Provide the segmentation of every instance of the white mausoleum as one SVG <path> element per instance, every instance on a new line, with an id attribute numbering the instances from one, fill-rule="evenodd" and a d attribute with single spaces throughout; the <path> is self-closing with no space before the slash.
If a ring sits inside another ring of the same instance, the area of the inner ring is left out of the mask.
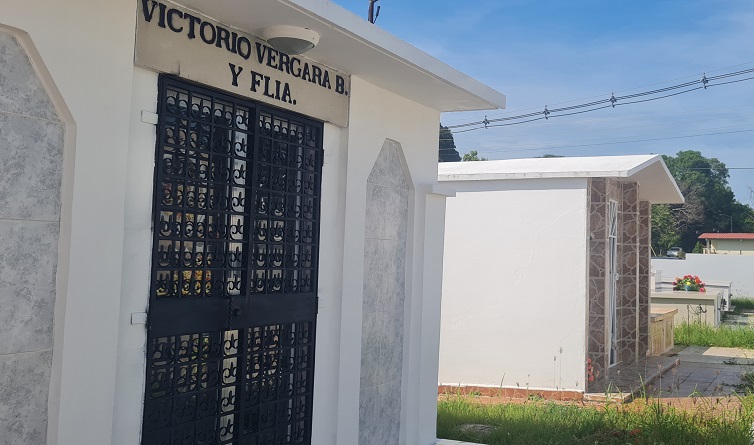
<path id="1" fill-rule="evenodd" d="M 326 0 L 201 0 L 0 1 L 0 237 L 5 243 L 0 252 L 0 443 L 18 445 L 294 444 L 341 445 L 434 444 L 437 368 L 445 195 L 437 186 L 439 112 L 503 108 L 506 97 Z M 304 37 L 291 48 L 272 37 Z"/>
<path id="2" fill-rule="evenodd" d="M 520 159 L 439 164 L 439 182 L 457 193 L 447 201 L 439 385 L 493 388 L 515 395 L 529 391 L 569 393 L 570 398 L 579 398 L 592 384 L 609 377 L 618 364 L 634 364 L 646 356 L 648 344 L 651 204 L 683 203 L 682 195 L 659 155 L 615 156 Z"/>

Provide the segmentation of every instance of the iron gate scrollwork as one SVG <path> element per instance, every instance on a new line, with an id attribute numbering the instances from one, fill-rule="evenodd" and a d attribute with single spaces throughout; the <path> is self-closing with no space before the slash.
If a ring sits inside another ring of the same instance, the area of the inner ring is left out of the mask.
<path id="1" fill-rule="evenodd" d="M 147 369 L 142 443 L 146 445 L 256 445 L 309 444 L 311 432 L 321 172 L 323 156 L 321 123 L 181 81 L 168 75 L 160 77 L 155 177 L 153 260 L 148 328 Z"/>

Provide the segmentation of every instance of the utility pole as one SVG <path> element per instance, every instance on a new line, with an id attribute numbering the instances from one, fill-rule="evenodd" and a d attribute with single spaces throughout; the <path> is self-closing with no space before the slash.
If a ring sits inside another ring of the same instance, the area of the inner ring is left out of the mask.
<path id="1" fill-rule="evenodd" d="M 377 6 L 376 11 L 375 8 L 375 3 L 380 0 L 369 0 L 370 4 L 369 3 L 368 18 L 369 22 L 374 24 L 376 20 L 379 15 L 380 10 L 380 6 Z"/>

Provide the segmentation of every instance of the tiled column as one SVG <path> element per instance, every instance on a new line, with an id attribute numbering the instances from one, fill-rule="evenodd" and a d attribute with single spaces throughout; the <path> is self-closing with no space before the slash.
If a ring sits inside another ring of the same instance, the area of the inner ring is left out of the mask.
<path id="1" fill-rule="evenodd" d="M 589 262 L 588 281 L 589 322 L 588 327 L 587 356 L 592 362 L 593 371 L 596 378 L 603 378 L 607 369 L 605 313 L 606 283 L 606 180 L 602 178 L 589 179 L 588 194 L 589 198 L 589 229 L 590 237 L 588 253 Z M 587 389 L 589 384 L 587 379 Z"/>
<path id="2" fill-rule="evenodd" d="M 637 341 L 637 301 L 638 259 L 639 220 L 638 205 L 638 183 L 622 183 L 619 218 L 619 252 L 618 263 L 619 267 L 618 310 L 619 360 L 623 363 L 632 363 L 636 361 Z"/>
<path id="3" fill-rule="evenodd" d="M 638 329 L 637 358 L 645 357 L 648 351 L 649 335 L 649 312 L 650 290 L 650 248 L 651 226 L 651 203 L 642 200 L 639 204 L 639 232 L 638 295 Z"/>

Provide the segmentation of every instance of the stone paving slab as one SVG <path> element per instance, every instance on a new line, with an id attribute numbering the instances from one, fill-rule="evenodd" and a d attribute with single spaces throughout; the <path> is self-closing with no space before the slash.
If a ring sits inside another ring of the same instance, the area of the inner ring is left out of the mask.
<path id="1" fill-rule="evenodd" d="M 754 372 L 754 350 L 738 348 L 705 347 L 701 346 L 691 346 L 677 351 L 677 356 L 680 361 L 679 366 L 663 374 L 649 389 L 648 393 L 655 397 L 692 397 L 729 396 L 735 393 L 744 373 Z"/>
<path id="2" fill-rule="evenodd" d="M 705 363 L 733 364 L 744 365 L 754 365 L 754 350 L 739 348 L 711 347 L 701 346 L 690 346 L 679 351 L 678 356 L 682 362 Z"/>
<path id="3" fill-rule="evenodd" d="M 664 373 L 678 365 L 679 361 L 677 357 L 663 356 L 653 356 L 632 364 L 619 364 L 609 369 L 609 377 L 601 379 L 590 385 L 589 392 L 584 394 L 584 400 L 599 402 L 627 402 L 637 395 L 642 394 L 646 387 L 660 377 Z"/>

